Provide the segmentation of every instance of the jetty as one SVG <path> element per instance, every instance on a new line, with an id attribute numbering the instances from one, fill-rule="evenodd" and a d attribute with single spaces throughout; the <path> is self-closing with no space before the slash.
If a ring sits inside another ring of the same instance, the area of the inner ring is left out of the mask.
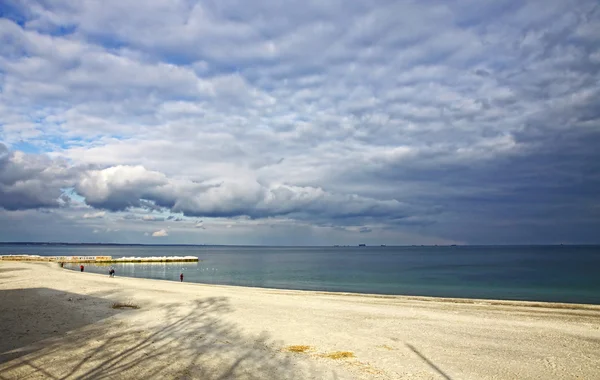
<path id="1" fill-rule="evenodd" d="M 150 257 L 122 257 L 114 258 L 111 256 L 51 256 L 29 255 L 0 255 L 0 261 L 17 261 L 40 262 L 78 263 L 98 263 L 102 264 L 109 263 L 160 263 L 183 262 L 198 262 L 199 258 L 195 256 L 172 256 Z"/>

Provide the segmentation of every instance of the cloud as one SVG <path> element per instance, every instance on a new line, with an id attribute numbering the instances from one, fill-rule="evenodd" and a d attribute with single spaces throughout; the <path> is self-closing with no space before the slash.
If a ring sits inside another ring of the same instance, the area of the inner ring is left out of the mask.
<path id="1" fill-rule="evenodd" d="M 141 166 L 117 166 L 106 169 L 90 171 L 82 175 L 74 188 L 77 192 L 85 197 L 86 203 L 92 206 L 105 208 L 111 210 L 123 210 L 129 207 L 140 206 L 141 199 L 145 188 L 164 185 L 168 182 L 166 178 L 163 174 L 156 172 L 147 170 Z"/>
<path id="2" fill-rule="evenodd" d="M 92 206 L 116 211 L 141 206 L 141 199 L 152 201 L 154 204 L 188 216 L 229 217 L 244 215 L 257 218 L 295 214 L 298 218 L 309 215 L 327 218 L 377 217 L 403 218 L 415 213 L 429 212 L 395 200 L 379 200 L 351 194 L 334 194 L 315 187 L 303 187 L 279 184 L 266 185 L 251 177 L 243 178 L 219 178 L 203 182 L 196 182 L 172 179 L 161 173 L 147 170 L 140 166 L 120 166 L 85 172 L 75 187 L 76 191 Z M 146 216 L 143 220 L 152 220 L 153 216 Z"/>
<path id="3" fill-rule="evenodd" d="M 0 207 L 9 210 L 16 210 L 36 208 L 60 207 L 59 198 L 62 192 L 60 187 L 67 187 L 77 169 L 69 166 L 65 160 L 52 160 L 44 156 L 30 155 L 17 151 L 9 151 L 5 145 L 0 142 Z"/>
<path id="4" fill-rule="evenodd" d="M 161 229 L 161 230 L 156 231 L 152 233 L 152 237 L 165 237 L 169 235 L 167 231 L 165 229 Z"/>
<path id="5" fill-rule="evenodd" d="M 165 218 L 153 216 L 151 215 L 144 215 L 142 218 L 143 221 L 156 222 L 165 221 Z"/>
<path id="6" fill-rule="evenodd" d="M 369 239 L 394 230 L 433 241 L 504 242 L 540 242 L 558 239 L 598 242 L 592 233 L 600 223 L 598 214 L 600 118 L 598 29 L 600 12 L 594 0 L 546 1 L 543 6 L 511 0 L 477 5 L 468 1 L 423 3 L 388 1 L 339 5 L 331 1 L 277 5 L 267 1 L 214 3 L 152 1 L 119 3 L 9 2 L 0 23 L 0 174 L 0 208 L 15 213 L 50 208 L 90 224 L 122 223 L 139 237 L 143 222 L 169 220 L 169 212 L 183 219 L 200 217 L 212 228 L 216 224 L 240 242 L 250 238 L 259 221 L 313 231 L 316 240 L 321 228 L 354 235 L 360 227 L 370 228 Z M 194 239 L 194 223 L 178 223 L 181 235 Z M 103 219 L 84 220 L 83 213 L 106 212 Z M 264 241 L 280 239 L 270 231 Z M 64 196 L 65 189 L 74 189 L 74 196 Z"/>
<path id="7" fill-rule="evenodd" d="M 85 213 L 83 216 L 84 219 L 93 219 L 102 218 L 105 216 L 106 212 L 102 211 L 98 211 L 98 212 L 89 213 Z"/>
<path id="8" fill-rule="evenodd" d="M 75 169 L 64 163 L 60 168 L 62 173 L 60 183 L 53 183 L 56 179 L 52 177 L 48 186 L 53 185 L 52 191 L 56 198 L 48 200 L 47 206 L 57 206 L 61 188 L 72 187 L 90 206 L 111 211 L 124 211 L 134 208 L 163 208 L 189 216 L 223 217 L 248 216 L 255 218 L 292 215 L 300 219 L 314 217 L 329 219 L 337 219 L 365 217 L 403 218 L 415 213 L 429 212 L 395 200 L 379 200 L 351 194 L 337 194 L 328 192 L 320 188 L 307 186 L 302 187 L 280 184 L 263 184 L 251 176 L 232 178 L 217 178 L 206 181 L 194 181 L 170 178 L 160 172 L 148 170 L 141 166 L 120 165 L 103 169 Z M 26 172 L 27 162 L 43 162 L 52 168 L 57 165 L 55 160 L 15 152 L 9 156 L 17 158 L 10 173 Z M 38 175 L 40 181 L 44 178 L 43 174 L 49 170 L 47 166 L 33 169 L 32 176 Z M 83 214 L 84 219 L 99 218 L 105 216 L 105 211 Z M 145 215 L 140 220 L 147 221 L 165 221 L 164 217 Z M 135 215 L 124 215 L 124 219 L 136 219 Z M 46 196 L 46 192 L 39 192 L 39 197 Z M 22 196 L 15 188 L 12 193 Z M 25 208 L 40 207 L 36 203 L 30 207 Z"/>

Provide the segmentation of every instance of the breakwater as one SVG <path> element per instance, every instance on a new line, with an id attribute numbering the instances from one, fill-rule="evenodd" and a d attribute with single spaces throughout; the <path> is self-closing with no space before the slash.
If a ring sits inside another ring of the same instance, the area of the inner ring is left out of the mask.
<path id="1" fill-rule="evenodd" d="M 114 258 L 111 256 L 51 256 L 29 255 L 2 255 L 0 258 L 1 261 L 22 261 L 45 262 L 74 263 L 146 263 L 183 262 L 197 262 L 200 260 L 195 256 L 169 256 L 147 257 L 124 257 Z"/>

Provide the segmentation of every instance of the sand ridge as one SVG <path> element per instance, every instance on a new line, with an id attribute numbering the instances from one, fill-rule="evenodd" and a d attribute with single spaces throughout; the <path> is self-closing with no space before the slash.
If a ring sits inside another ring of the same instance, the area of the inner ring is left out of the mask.
<path id="1" fill-rule="evenodd" d="M 207 285 L 116 277 L 69 271 L 52 264 L 1 262 L 0 270 L 0 379 L 43 378 L 67 379 L 86 378 L 249 379 L 600 379 L 600 306 L 552 304 L 503 301 L 439 299 L 424 297 L 378 296 Z M 135 304 L 139 309 L 111 308 L 116 303 Z"/>

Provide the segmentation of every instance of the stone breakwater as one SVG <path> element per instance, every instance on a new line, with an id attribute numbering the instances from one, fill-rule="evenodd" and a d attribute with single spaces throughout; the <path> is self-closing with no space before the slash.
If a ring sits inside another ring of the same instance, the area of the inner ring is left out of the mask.
<path id="1" fill-rule="evenodd" d="M 81 263 L 119 263 L 166 262 L 197 262 L 199 261 L 198 257 L 192 256 L 171 256 L 149 257 L 126 257 L 114 258 L 111 256 L 51 256 L 29 255 L 2 255 L 0 258 L 1 261 L 21 261 L 44 262 Z"/>

